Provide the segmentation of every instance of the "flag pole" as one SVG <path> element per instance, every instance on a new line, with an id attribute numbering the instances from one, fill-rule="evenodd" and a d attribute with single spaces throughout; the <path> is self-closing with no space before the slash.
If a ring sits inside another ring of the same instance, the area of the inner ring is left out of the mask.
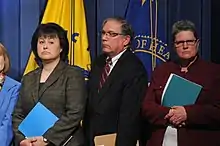
<path id="1" fill-rule="evenodd" d="M 74 65 L 74 43 L 72 39 L 73 39 L 72 36 L 75 30 L 74 31 L 75 26 L 74 25 L 75 17 L 75 13 L 74 0 L 71 0 L 71 33 L 70 48 L 70 65 Z"/>

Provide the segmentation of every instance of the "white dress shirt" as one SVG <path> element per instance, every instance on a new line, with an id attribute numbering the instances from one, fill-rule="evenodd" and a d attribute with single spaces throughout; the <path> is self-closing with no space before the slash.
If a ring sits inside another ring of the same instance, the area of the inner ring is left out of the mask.
<path id="1" fill-rule="evenodd" d="M 112 64 L 110 64 L 110 70 L 108 74 L 108 76 L 109 76 L 112 70 L 121 56 L 126 50 L 127 49 L 124 50 L 115 56 L 110 60 L 112 60 Z"/>

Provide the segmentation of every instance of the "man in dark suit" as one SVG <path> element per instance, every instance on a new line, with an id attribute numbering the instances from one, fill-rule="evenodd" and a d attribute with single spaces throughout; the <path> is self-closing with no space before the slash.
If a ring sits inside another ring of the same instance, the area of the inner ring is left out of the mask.
<path id="1" fill-rule="evenodd" d="M 103 54 L 98 57 L 93 64 L 88 84 L 88 99 L 84 123 L 85 133 L 87 146 L 94 146 L 94 136 L 117 133 L 115 146 L 135 146 L 139 137 L 140 113 L 141 101 L 147 87 L 147 74 L 144 67 L 139 59 L 130 50 L 130 45 L 133 34 L 131 27 L 123 18 L 116 17 L 107 19 L 103 22 L 102 35 L 102 40 Z"/>

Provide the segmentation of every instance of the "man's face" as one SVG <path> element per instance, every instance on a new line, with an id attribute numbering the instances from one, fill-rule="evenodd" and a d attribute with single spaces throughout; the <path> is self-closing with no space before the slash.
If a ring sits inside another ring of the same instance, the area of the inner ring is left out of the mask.
<path id="1" fill-rule="evenodd" d="M 178 56 L 182 59 L 189 59 L 195 56 L 197 53 L 198 52 L 199 40 L 196 39 L 192 31 L 182 31 L 178 33 L 177 33 L 175 37 L 175 40 L 174 45 Z"/>
<path id="2" fill-rule="evenodd" d="M 123 51 L 125 46 L 129 43 L 131 37 L 123 35 L 121 31 L 121 24 L 115 20 L 108 20 L 104 25 L 102 31 L 102 44 L 103 52 L 108 55 L 108 56 L 113 57 L 120 53 L 122 51 Z"/>

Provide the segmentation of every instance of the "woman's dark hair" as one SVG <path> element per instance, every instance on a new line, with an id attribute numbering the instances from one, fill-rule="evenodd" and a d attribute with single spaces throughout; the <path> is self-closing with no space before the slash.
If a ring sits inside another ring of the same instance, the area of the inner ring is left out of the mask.
<path id="1" fill-rule="evenodd" d="M 37 63 L 38 61 L 42 62 L 42 61 L 39 56 L 37 52 L 37 48 L 38 40 L 40 37 L 48 38 L 47 37 L 51 38 L 55 38 L 58 37 L 60 41 L 60 45 L 62 49 L 62 51 L 60 53 L 60 59 L 65 62 L 69 61 L 68 60 L 69 44 L 67 36 L 67 31 L 65 31 L 62 27 L 55 23 L 48 23 L 44 24 L 40 24 L 35 31 L 32 37 L 31 43 L 31 47 L 34 54 L 36 58 Z"/>

